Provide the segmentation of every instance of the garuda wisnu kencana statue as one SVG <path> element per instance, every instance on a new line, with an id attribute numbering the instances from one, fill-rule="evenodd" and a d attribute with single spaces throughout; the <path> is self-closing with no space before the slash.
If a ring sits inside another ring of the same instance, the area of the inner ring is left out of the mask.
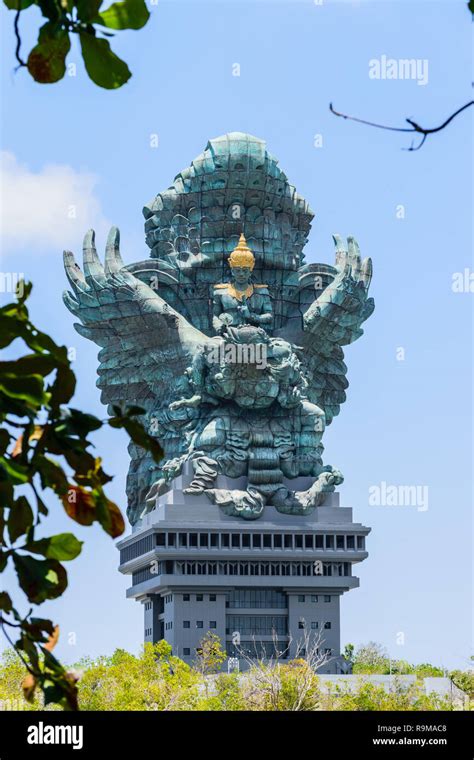
<path id="1" fill-rule="evenodd" d="M 132 524 L 154 508 L 158 498 L 170 489 L 188 461 L 194 475 L 185 492 L 204 495 L 231 515 L 256 520 L 268 503 L 286 514 L 308 514 L 344 479 L 340 471 L 322 462 L 324 429 L 339 412 L 348 385 L 342 347 L 362 336 L 361 326 L 375 306 L 368 293 L 372 269 L 370 259 L 361 260 L 357 242 L 350 236 L 346 244 L 335 234 L 335 266 L 304 263 L 303 249 L 314 217 L 307 203 L 298 195 L 261 140 L 242 133 L 232 133 L 210 141 L 205 151 L 175 178 L 173 185 L 144 208 L 146 238 L 152 257 L 138 263 L 124 265 L 119 250 L 119 230 L 113 227 L 107 240 L 104 266 L 97 255 L 93 230 L 85 235 L 83 272 L 70 252 L 65 252 L 65 268 L 73 292 L 63 295 L 67 308 L 81 320 L 76 331 L 100 345 L 98 379 L 103 403 L 139 406 L 146 411 L 141 420 L 163 445 L 165 458 L 157 465 L 148 453 L 132 443 L 129 448 L 131 463 L 127 481 L 128 517 Z M 291 487 L 300 478 L 308 487 L 301 491 Z"/>

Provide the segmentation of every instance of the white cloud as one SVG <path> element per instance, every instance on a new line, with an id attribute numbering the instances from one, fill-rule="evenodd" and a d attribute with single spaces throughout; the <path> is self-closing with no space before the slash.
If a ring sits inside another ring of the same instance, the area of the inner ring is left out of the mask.
<path id="1" fill-rule="evenodd" d="M 1 151 L 0 157 L 0 236 L 5 254 L 28 246 L 34 254 L 34 248 L 50 248 L 53 255 L 63 249 L 74 249 L 88 228 L 93 227 L 102 240 L 110 225 L 104 217 L 96 191 L 98 176 L 85 171 L 78 171 L 66 164 L 47 164 L 38 172 L 31 171 L 26 165 L 19 163 L 13 152 Z"/>

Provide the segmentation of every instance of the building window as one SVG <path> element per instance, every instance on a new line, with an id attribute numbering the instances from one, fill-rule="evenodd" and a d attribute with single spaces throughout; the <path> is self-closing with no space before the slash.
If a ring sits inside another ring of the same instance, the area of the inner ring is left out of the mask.
<path id="1" fill-rule="evenodd" d="M 179 545 L 182 547 L 187 547 L 187 534 L 185 533 L 179 533 Z"/>
<path id="2" fill-rule="evenodd" d="M 313 603 L 317 603 L 318 601 L 318 596 L 316 595 L 311 595 L 311 602 Z"/>
<path id="3" fill-rule="evenodd" d="M 183 594 L 183 601 L 190 601 L 190 594 Z"/>
<path id="4" fill-rule="evenodd" d="M 190 547 L 197 547 L 198 543 L 198 538 L 196 533 L 193 533 L 189 534 L 189 543 Z"/>
<path id="5" fill-rule="evenodd" d="M 298 595 L 298 602 L 303 603 L 305 602 L 305 596 L 303 595 Z"/>
<path id="6" fill-rule="evenodd" d="M 313 536 L 309 534 L 305 535 L 305 548 L 313 549 Z"/>
<path id="7" fill-rule="evenodd" d="M 216 595 L 214 594 L 210 594 L 209 597 L 209 601 L 211 602 L 215 602 L 216 600 Z"/>
<path id="8" fill-rule="evenodd" d="M 275 548 L 282 548 L 282 535 L 280 534 L 275 534 L 273 538 Z"/>
<path id="9" fill-rule="evenodd" d="M 264 548 L 271 548 L 272 545 L 271 540 L 271 535 L 267 534 L 264 534 L 263 537 L 263 544 Z"/>
<path id="10" fill-rule="evenodd" d="M 300 620 L 298 623 L 298 629 L 304 629 L 305 627 L 305 622 L 304 620 Z"/>
<path id="11" fill-rule="evenodd" d="M 261 546 L 261 535 L 259 534 L 254 534 L 253 537 L 253 547 L 256 548 L 260 548 Z"/>
<path id="12" fill-rule="evenodd" d="M 203 595 L 201 594 L 197 594 L 196 597 L 196 601 L 199 602 L 203 601 Z"/>
<path id="13" fill-rule="evenodd" d="M 184 620 L 183 623 L 183 628 L 188 629 L 190 628 L 190 621 L 188 620 Z"/>
<path id="14" fill-rule="evenodd" d="M 232 608 L 287 608 L 286 596 L 282 591 L 275 589 L 246 589 L 239 588 L 229 591 L 229 599 L 225 606 Z"/>
<path id="15" fill-rule="evenodd" d="M 202 629 L 203 627 L 203 621 L 196 621 L 196 626 L 198 629 Z"/>
<path id="16" fill-rule="evenodd" d="M 242 547 L 246 548 L 250 548 L 250 535 L 248 534 L 243 534 L 242 537 Z"/>
<path id="17" fill-rule="evenodd" d="M 229 635 L 236 631 L 240 632 L 242 636 L 258 634 L 271 636 L 275 633 L 278 634 L 287 635 L 288 629 L 286 616 L 254 615 L 256 616 L 244 615 L 227 615 L 226 626 L 226 633 Z"/>
<path id="18" fill-rule="evenodd" d="M 295 548 L 303 548 L 303 536 L 301 535 L 296 535 L 295 538 Z"/>
<path id="19" fill-rule="evenodd" d="M 210 621 L 209 625 L 210 629 L 216 629 L 217 627 L 216 621 Z"/>
<path id="20" fill-rule="evenodd" d="M 336 548 L 339 549 L 344 549 L 344 536 L 341 535 L 337 535 L 336 538 Z"/>
<path id="21" fill-rule="evenodd" d="M 360 549 L 364 549 L 365 547 L 365 538 L 362 536 L 358 536 L 357 539 L 357 548 Z"/>
<path id="22" fill-rule="evenodd" d="M 229 547 L 229 534 L 222 534 L 221 539 L 221 543 L 222 547 Z"/>
<path id="23" fill-rule="evenodd" d="M 316 535 L 315 540 L 315 548 L 318 549 L 320 548 L 321 550 L 323 547 L 323 535 Z"/>
<path id="24" fill-rule="evenodd" d="M 218 547 L 218 534 L 211 534 L 210 537 L 210 543 L 211 547 Z"/>
<path id="25" fill-rule="evenodd" d="M 183 655 L 185 656 L 189 656 L 190 654 L 190 648 L 183 648 Z"/>
<path id="26" fill-rule="evenodd" d="M 232 534 L 232 547 L 236 548 L 240 548 L 240 534 L 234 534 L 236 533 Z"/>
<path id="27" fill-rule="evenodd" d="M 332 652 L 331 648 L 325 648 L 325 654 L 330 655 L 332 654 Z"/>
<path id="28" fill-rule="evenodd" d="M 306 647 L 305 649 L 304 647 L 300 649 L 299 654 L 302 657 L 306 656 Z"/>
<path id="29" fill-rule="evenodd" d="M 331 596 L 329 595 L 324 595 L 324 602 L 331 602 Z"/>
<path id="30" fill-rule="evenodd" d="M 311 629 L 313 630 L 317 630 L 319 626 L 319 625 L 318 621 L 312 621 L 311 624 Z"/>
<path id="31" fill-rule="evenodd" d="M 331 622 L 327 621 L 329 622 L 325 622 L 324 627 L 326 629 L 331 629 Z"/>
<path id="32" fill-rule="evenodd" d="M 169 533 L 168 536 L 168 546 L 173 547 L 176 545 L 176 534 L 174 533 Z"/>

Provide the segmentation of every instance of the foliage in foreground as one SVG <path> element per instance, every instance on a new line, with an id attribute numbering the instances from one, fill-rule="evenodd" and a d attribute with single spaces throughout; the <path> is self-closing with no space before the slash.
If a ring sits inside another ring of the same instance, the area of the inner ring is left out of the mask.
<path id="1" fill-rule="evenodd" d="M 305 660 L 300 659 L 271 665 L 258 661 L 245 673 L 209 674 L 210 663 L 203 669 L 202 661 L 191 667 L 172 654 L 169 643 L 162 641 L 154 645 L 146 643 L 140 655 L 136 656 L 123 650 L 116 650 L 112 656 L 81 660 L 76 666 L 79 679 L 79 699 L 82 709 L 97 711 L 134 711 L 138 710 L 173 711 L 331 711 L 452 710 L 454 706 L 450 699 L 423 692 L 421 680 L 408 686 L 396 681 L 389 693 L 381 686 L 370 683 L 362 676 L 353 690 L 346 686 L 332 686 L 329 690 L 321 688 L 321 681 Z M 27 704 L 22 698 L 21 685 L 24 673 L 21 663 L 11 650 L 4 653 L 0 668 L 0 710 L 17 709 L 43 710 L 44 701 L 42 695 L 35 695 L 33 702 Z M 47 709 L 58 709 L 57 705 L 49 705 Z"/>
<path id="2" fill-rule="evenodd" d="M 102 9 L 103 0 L 3 0 L 8 9 L 15 12 L 14 31 L 17 40 L 16 53 L 19 68 L 24 66 L 36 82 L 44 84 L 54 83 L 63 78 L 66 71 L 66 60 L 71 48 L 71 34 L 78 36 L 86 70 L 91 80 L 100 87 L 108 89 L 118 89 L 130 79 L 131 73 L 126 63 L 113 52 L 106 37 L 113 37 L 115 31 L 130 29 L 141 29 L 147 22 L 150 15 L 144 0 L 123 0 L 114 3 L 106 9 Z M 19 28 L 21 13 L 36 5 L 45 20 L 38 33 L 38 41 L 29 53 L 26 62 L 21 57 L 21 40 Z"/>
<path id="3" fill-rule="evenodd" d="M 426 663 L 413 665 L 405 660 L 397 660 L 389 657 L 387 650 L 381 645 L 375 642 L 369 642 L 355 649 L 351 644 L 346 646 L 345 653 L 346 659 L 351 663 L 353 674 L 360 675 L 380 674 L 383 675 L 415 675 L 421 678 L 428 677 L 440 677 L 444 676 L 446 672 L 443 668 Z"/>
<path id="4" fill-rule="evenodd" d="M 25 600 L 5 591 L 0 592 L 0 628 L 23 662 L 23 690 L 26 698 L 33 700 L 36 687 L 43 691 L 45 704 L 58 703 L 68 709 L 78 709 L 75 671 L 66 669 L 51 653 L 59 638 L 59 629 L 51 620 L 32 616 L 33 607 L 62 596 L 68 584 L 67 572 L 63 563 L 75 559 L 81 551 L 82 544 L 71 532 L 48 536 L 40 534 L 49 512 L 44 500 L 48 491 L 71 519 L 82 526 L 89 526 L 96 522 L 113 538 L 122 534 L 125 524 L 120 509 L 106 495 L 103 487 L 113 479 L 102 470 L 101 459 L 89 452 L 92 445 L 89 435 L 103 426 L 104 421 L 69 406 L 77 382 L 65 346 L 59 346 L 31 323 L 25 302 L 32 286 L 21 284 L 17 301 L 0 308 L 0 349 L 9 348 L 14 352 L 20 340 L 28 351 L 14 360 L 0 362 L 0 575 L 11 564 L 16 574 L 18 585 L 31 607 L 25 616 L 18 611 Z M 148 435 L 135 417 L 144 411 L 136 407 L 125 410 L 113 406 L 114 415 L 105 422 L 111 427 L 124 429 L 136 444 L 151 451 L 154 458 L 159 461 L 162 451 L 156 439 Z"/>

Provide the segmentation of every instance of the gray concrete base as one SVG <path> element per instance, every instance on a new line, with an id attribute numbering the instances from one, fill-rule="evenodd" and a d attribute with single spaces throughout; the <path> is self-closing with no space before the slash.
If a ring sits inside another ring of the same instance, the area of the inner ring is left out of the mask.
<path id="1" fill-rule="evenodd" d="M 238 656 L 239 649 L 265 651 L 274 649 L 273 638 L 277 636 L 279 648 L 290 658 L 301 655 L 301 645 L 313 646 L 315 640 L 330 659 L 321 672 L 342 673 L 345 665 L 340 655 L 340 596 L 360 583 L 352 571 L 354 565 L 367 557 L 365 539 L 370 529 L 352 521 L 352 509 L 340 506 L 339 493 L 328 494 L 323 504 L 307 516 L 294 516 L 280 513 L 272 505 L 266 506 L 261 519 L 250 521 L 228 516 L 205 496 L 183 493 L 193 476 L 189 469 L 173 482 L 173 490 L 159 498 L 154 509 L 146 514 L 130 535 L 118 544 L 121 554 L 120 572 L 132 575 L 132 584 L 126 595 L 143 603 L 145 618 L 145 642 L 164 638 L 172 645 L 174 653 L 188 662 L 193 661 L 202 638 L 209 633 L 217 633 L 230 658 Z M 217 486 L 229 489 L 245 489 L 245 482 L 220 477 Z M 304 490 L 310 486 L 310 479 L 299 479 L 288 486 L 296 490 Z M 245 658 L 241 658 L 239 669 L 245 669 Z"/>

